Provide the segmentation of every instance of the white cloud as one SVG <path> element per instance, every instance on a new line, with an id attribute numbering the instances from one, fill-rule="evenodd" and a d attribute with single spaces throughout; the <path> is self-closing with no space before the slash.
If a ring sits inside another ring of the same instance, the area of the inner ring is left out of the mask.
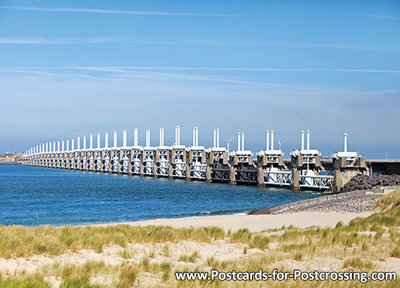
<path id="1" fill-rule="evenodd" d="M 341 10 L 329 9 L 316 8 L 312 7 L 298 6 L 291 5 L 275 4 L 270 3 L 269 5 L 279 7 L 293 9 L 307 10 L 312 11 L 322 11 L 332 13 L 345 14 L 363 17 L 391 20 L 400 20 L 400 17 L 389 15 L 374 14 L 366 13 L 354 12 Z"/>
<path id="2" fill-rule="evenodd" d="M 332 68 L 279 68 L 257 67 L 248 68 L 246 67 L 193 67 L 175 66 L 177 67 L 169 66 L 127 66 L 67 66 L 45 67 L 34 67 L 3 67 L 0 71 L 8 71 L 12 69 L 16 72 L 20 69 L 24 71 L 37 70 L 82 70 L 98 72 L 128 73 L 131 71 L 227 71 L 250 72 L 310 72 L 357 73 L 380 73 L 399 74 L 400 70 L 384 69 L 360 69 L 344 68 L 340 69 Z"/>
<path id="3" fill-rule="evenodd" d="M 119 44 L 123 43 L 127 44 L 150 45 L 165 45 L 188 46 L 226 47 L 276 47 L 309 48 L 337 49 L 354 50 L 379 51 L 396 51 L 400 50 L 399 47 L 371 46 L 354 45 L 338 43 L 324 43 L 280 42 L 236 41 L 215 41 L 205 40 L 187 39 L 169 40 L 151 37 L 143 37 L 139 38 L 131 37 L 98 37 L 76 38 L 59 38 L 23 37 L 4 37 L 0 39 L 0 44 L 31 45 L 68 45 L 91 44 Z"/>
<path id="4" fill-rule="evenodd" d="M 206 13 L 179 12 L 172 12 L 152 11 L 130 10 L 97 9 L 85 8 L 74 8 L 64 7 L 60 8 L 46 7 L 38 7 L 16 6 L 0 6 L 0 9 L 20 10 L 27 11 L 51 12 L 74 13 L 80 13 L 103 14 L 107 14 L 130 15 L 155 16 L 191 16 L 214 17 L 226 17 L 241 16 L 239 15 L 218 14 Z"/>

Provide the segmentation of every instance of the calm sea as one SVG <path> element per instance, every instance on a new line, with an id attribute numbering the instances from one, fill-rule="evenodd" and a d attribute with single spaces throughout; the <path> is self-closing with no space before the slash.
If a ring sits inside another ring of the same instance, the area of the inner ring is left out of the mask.
<path id="1" fill-rule="evenodd" d="M 48 224 L 56 225 L 117 222 L 122 222 L 151 219 L 218 215 L 244 213 L 251 210 L 316 197 L 321 194 L 310 192 L 298 192 L 286 189 L 270 188 L 258 188 L 254 186 L 233 186 L 226 184 L 208 184 L 201 182 L 187 182 L 183 180 L 175 180 L 146 178 L 135 176 L 124 176 L 33 167 L 0 165 L 0 224 L 7 225 L 15 224 L 29 226 Z"/>

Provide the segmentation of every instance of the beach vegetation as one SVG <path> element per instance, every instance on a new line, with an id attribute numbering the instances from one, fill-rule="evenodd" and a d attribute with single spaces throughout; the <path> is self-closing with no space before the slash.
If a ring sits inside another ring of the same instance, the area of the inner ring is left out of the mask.
<path id="1" fill-rule="evenodd" d="M 21 274 L 7 277 L 0 274 L 0 287 L 3 288 L 8 287 L 13 288 L 11 287 L 26 288 L 50 288 L 51 286 L 41 275 L 36 273 L 31 275 L 27 275 L 24 273 Z"/>
<path id="2" fill-rule="evenodd" d="M 190 240 L 209 243 L 214 240 L 225 238 L 225 233 L 221 233 L 222 229 L 204 228 L 180 228 L 178 229 L 167 226 L 149 226 L 143 227 L 120 224 L 121 225 L 99 226 L 66 226 L 62 227 L 46 226 L 33 227 L 13 226 L 0 226 L 1 243 L 0 248 L 0 257 L 6 258 L 21 257 L 25 257 L 35 255 L 48 255 L 55 256 L 66 252 L 67 250 L 75 252 L 81 249 L 94 249 L 98 254 L 102 252 L 104 246 L 115 244 L 124 248 L 127 243 L 153 243 L 178 242 L 184 240 Z"/>
<path id="3" fill-rule="evenodd" d="M 117 285 L 117 287 L 123 288 L 124 287 L 132 287 L 134 283 L 137 278 L 138 270 L 136 266 L 131 264 L 126 264 L 121 267 L 119 275 L 119 281 Z"/>
<path id="4" fill-rule="evenodd" d="M 195 263 L 198 258 L 200 258 L 199 252 L 197 250 L 195 251 L 190 255 L 185 254 L 180 256 L 179 259 L 179 261 L 184 262 L 188 262 Z"/>
<path id="5" fill-rule="evenodd" d="M 162 255 L 166 257 L 169 257 L 170 256 L 170 252 L 169 245 L 164 245 L 162 249 Z"/>
<path id="6" fill-rule="evenodd" d="M 124 249 L 120 251 L 119 254 L 122 258 L 127 259 L 131 258 L 133 255 L 133 253 L 126 249 Z"/>
<path id="7" fill-rule="evenodd" d="M 356 268 L 356 269 L 369 271 L 370 269 L 374 267 L 374 264 L 372 262 L 365 260 L 364 260 L 359 257 L 353 257 L 355 258 L 348 259 L 344 262 L 343 267 L 344 268 Z"/>

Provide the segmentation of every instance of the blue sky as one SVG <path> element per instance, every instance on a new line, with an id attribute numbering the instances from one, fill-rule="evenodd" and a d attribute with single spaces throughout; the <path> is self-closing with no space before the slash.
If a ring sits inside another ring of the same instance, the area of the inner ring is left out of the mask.
<path id="1" fill-rule="evenodd" d="M 183 144 L 191 145 L 192 126 L 199 126 L 199 143 L 205 146 L 212 145 L 212 128 L 221 128 L 221 145 L 240 131 L 246 132 L 246 148 L 256 151 L 265 147 L 265 129 L 274 129 L 286 155 L 300 145 L 300 130 L 311 129 L 312 147 L 320 149 L 325 156 L 342 149 L 343 132 L 349 133 L 349 149 L 374 158 L 384 158 L 386 146 L 390 157 L 400 158 L 400 3 L 396 1 L 147 1 L 13 1 L 1 0 L 0 6 L 0 152 L 23 151 L 28 147 L 48 141 L 69 139 L 91 134 L 128 130 L 128 142 L 132 142 L 134 126 L 139 128 L 140 142 L 144 143 L 144 132 L 147 127 L 152 131 L 152 143 L 158 143 L 158 128 L 166 128 L 166 144 L 172 144 L 174 125 L 180 124 Z"/>

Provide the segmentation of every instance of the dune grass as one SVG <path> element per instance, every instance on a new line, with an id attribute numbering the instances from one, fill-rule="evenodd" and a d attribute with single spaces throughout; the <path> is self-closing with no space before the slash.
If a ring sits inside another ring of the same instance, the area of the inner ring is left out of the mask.
<path id="1" fill-rule="evenodd" d="M 1 273 L 0 275 L 0 286 L 1 288 L 5 287 L 32 288 L 49 288 L 51 287 L 49 283 L 44 280 L 42 276 L 38 274 L 30 275 L 18 275 L 18 277 L 4 277 Z"/>
<path id="2" fill-rule="evenodd" d="M 29 228 L 21 226 L 0 226 L 0 257 L 6 258 L 17 257 L 23 257 L 40 254 L 49 255 L 60 255 L 68 250 L 75 251 L 82 249 L 92 249 L 97 252 L 101 252 L 104 246 L 112 244 L 125 247 L 128 242 L 145 243 L 151 243 L 178 242 L 182 240 L 190 240 L 210 243 L 214 239 L 223 239 L 225 235 L 223 229 L 214 227 L 210 228 L 195 228 L 191 229 L 187 228 L 175 229 L 168 226 L 152 226 L 142 227 L 126 225 L 122 225 L 104 226 L 66 226 L 62 227 L 46 226 L 35 227 Z"/>
<path id="3" fill-rule="evenodd" d="M 246 229 L 225 233 L 221 228 L 184 228 L 178 229 L 160 226 L 138 227 L 126 225 L 103 226 L 61 227 L 48 226 L 29 228 L 18 226 L 0 227 L 0 258 L 25 257 L 35 255 L 59 255 L 63 253 L 72 253 L 81 249 L 92 249 L 100 254 L 106 245 L 115 245 L 121 248 L 118 255 L 124 262 L 120 265 L 111 266 L 100 262 L 89 261 L 83 265 L 55 264 L 33 275 L 21 274 L 0 276 L 0 287 L 50 287 L 45 279 L 50 276 L 61 279 L 61 287 L 131 287 L 140 284 L 144 286 L 185 287 L 265 287 L 265 282 L 249 282 L 193 281 L 175 282 L 174 271 L 209 271 L 214 268 L 223 271 L 257 271 L 261 269 L 269 272 L 276 268 L 282 271 L 290 271 L 294 268 L 312 271 L 322 265 L 325 269 L 340 271 L 352 269 L 356 271 L 373 271 L 379 268 L 381 262 L 393 257 L 394 261 L 400 258 L 400 189 L 380 199 L 377 204 L 375 214 L 365 218 L 354 219 L 347 226 L 340 222 L 333 228 L 323 228 L 313 227 L 304 229 L 289 227 L 269 230 L 258 233 L 252 233 Z M 242 256 L 238 259 L 220 261 L 218 257 L 202 258 L 201 251 L 195 250 L 183 253 L 174 253 L 171 247 L 182 240 L 210 243 L 224 243 L 231 245 L 239 245 Z M 357 282 L 330 282 L 328 287 L 400 287 L 400 280 L 388 282 L 371 282 L 364 284 Z M 128 249 L 129 243 L 150 243 L 151 249 L 143 258 L 136 262 L 131 259 L 134 253 Z M 268 287 L 298 287 L 303 283 L 298 281 L 276 282 L 269 281 Z M 307 287 L 326 287 L 327 282 L 307 282 Z M 108 285 L 95 279 L 109 279 Z M 155 283 L 145 282 L 149 279 L 156 279 Z"/>

